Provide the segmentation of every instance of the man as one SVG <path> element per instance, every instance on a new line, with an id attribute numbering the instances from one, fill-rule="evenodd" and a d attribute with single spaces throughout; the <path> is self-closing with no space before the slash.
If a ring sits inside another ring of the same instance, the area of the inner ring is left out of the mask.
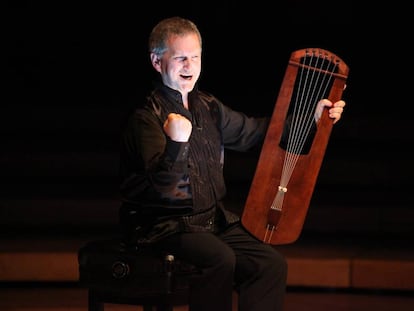
<path id="1" fill-rule="evenodd" d="M 282 311 L 286 286 L 287 266 L 285 259 L 273 247 L 258 240 L 243 228 L 238 216 L 226 210 L 222 203 L 226 193 L 223 174 L 224 148 L 245 151 L 263 141 L 268 125 L 268 118 L 251 118 L 224 105 L 214 96 L 198 89 L 197 82 L 201 72 L 202 38 L 195 24 L 187 19 L 172 17 L 163 20 L 154 27 L 149 38 L 150 59 L 155 70 L 160 73 L 161 82 L 150 94 L 144 107 L 136 110 L 126 124 L 122 142 L 121 165 L 123 203 L 120 212 L 120 220 L 129 243 L 150 244 L 162 250 L 168 250 L 179 258 L 200 268 L 204 272 L 191 283 L 189 311 L 232 311 L 232 290 L 238 290 L 238 307 L 240 311 Z M 327 99 L 319 103 L 317 119 L 321 109 L 329 109 L 329 114 L 335 123 L 340 119 L 345 102 L 339 101 L 333 104 Z"/>

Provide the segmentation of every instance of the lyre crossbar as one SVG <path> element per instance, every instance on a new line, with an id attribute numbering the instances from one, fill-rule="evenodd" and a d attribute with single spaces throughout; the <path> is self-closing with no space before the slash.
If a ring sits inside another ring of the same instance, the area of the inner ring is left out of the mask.
<path id="1" fill-rule="evenodd" d="M 286 70 L 257 165 L 255 173 L 242 215 L 242 224 L 255 236 L 267 244 L 286 244 L 296 241 L 301 232 L 334 122 L 328 115 L 327 108 L 323 112 L 321 118 L 315 123 L 315 111 L 317 103 L 325 97 L 333 102 L 341 99 L 348 75 L 349 69 L 343 60 L 334 54 L 326 50 L 318 48 L 306 48 L 292 53 Z"/>

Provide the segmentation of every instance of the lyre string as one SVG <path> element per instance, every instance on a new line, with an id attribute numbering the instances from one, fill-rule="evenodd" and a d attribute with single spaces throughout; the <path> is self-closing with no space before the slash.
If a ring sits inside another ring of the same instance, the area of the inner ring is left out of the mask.
<path id="1" fill-rule="evenodd" d="M 327 91 L 337 66 L 336 62 L 331 62 L 326 55 L 311 53 L 310 57 L 307 51 L 306 55 L 303 59 L 303 64 L 300 71 L 297 92 L 293 103 L 294 107 L 288 138 L 287 146 L 281 176 L 280 184 L 270 209 L 281 211 L 282 209 L 284 195 L 288 190 L 287 186 L 295 168 L 297 161 L 302 153 L 315 120 L 315 114 L 316 106 L 319 101 L 327 96 Z"/>

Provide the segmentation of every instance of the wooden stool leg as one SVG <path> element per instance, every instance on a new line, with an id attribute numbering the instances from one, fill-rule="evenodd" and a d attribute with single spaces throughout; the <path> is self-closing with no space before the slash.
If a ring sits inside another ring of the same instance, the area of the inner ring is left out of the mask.
<path id="1" fill-rule="evenodd" d="M 95 295 L 94 295 L 93 291 L 89 290 L 88 293 L 88 311 L 104 311 L 104 303 Z"/>
<path id="2" fill-rule="evenodd" d="M 173 306 L 169 304 L 159 304 L 158 306 L 157 304 L 156 311 L 173 311 Z"/>
<path id="3" fill-rule="evenodd" d="M 151 305 L 143 305 L 143 311 L 173 311 L 173 306 L 169 304 L 159 304 L 155 306 Z"/>

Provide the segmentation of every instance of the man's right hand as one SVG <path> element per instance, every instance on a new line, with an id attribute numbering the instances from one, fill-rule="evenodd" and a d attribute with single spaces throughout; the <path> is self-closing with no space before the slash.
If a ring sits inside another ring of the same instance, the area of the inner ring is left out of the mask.
<path id="1" fill-rule="evenodd" d="M 171 140 L 179 142 L 187 142 L 191 134 L 192 130 L 192 125 L 190 121 L 185 117 L 179 114 L 174 113 L 170 113 L 167 118 L 163 125 L 164 131 L 170 138 Z"/>

